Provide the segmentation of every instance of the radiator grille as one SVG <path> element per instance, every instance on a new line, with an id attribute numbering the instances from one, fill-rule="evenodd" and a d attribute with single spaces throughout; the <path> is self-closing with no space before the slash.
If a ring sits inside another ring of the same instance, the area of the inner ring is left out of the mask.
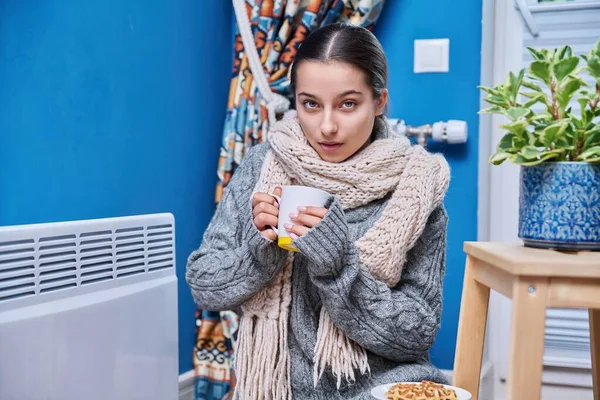
<path id="1" fill-rule="evenodd" d="M 31 296 L 42 296 L 46 293 L 122 279 L 141 274 L 150 274 L 157 271 L 175 268 L 174 220 L 172 214 L 152 214 L 152 215 L 68 222 L 7 227 L 0 227 L 0 303 Z"/>

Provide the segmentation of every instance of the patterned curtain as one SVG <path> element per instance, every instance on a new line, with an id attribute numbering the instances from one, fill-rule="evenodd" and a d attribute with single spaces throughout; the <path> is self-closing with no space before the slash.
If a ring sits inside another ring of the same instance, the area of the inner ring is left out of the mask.
<path id="1" fill-rule="evenodd" d="M 252 38 L 271 91 L 292 101 L 288 72 L 300 44 L 316 28 L 332 23 L 342 21 L 372 29 L 382 11 L 385 0 L 245 0 L 244 4 L 251 29 Z M 249 148 L 264 141 L 270 124 L 268 101 L 261 95 L 257 81 L 251 70 L 238 23 L 234 43 L 234 62 L 218 169 L 218 182 L 216 194 L 216 203 L 220 200 L 224 189 Z M 196 379 L 195 394 L 197 400 L 216 400 L 229 399 L 235 384 L 235 377 L 233 373 L 233 348 L 237 336 L 238 318 L 234 312 L 213 312 L 198 310 L 196 314 L 197 338 L 194 354 L 194 363 Z"/>

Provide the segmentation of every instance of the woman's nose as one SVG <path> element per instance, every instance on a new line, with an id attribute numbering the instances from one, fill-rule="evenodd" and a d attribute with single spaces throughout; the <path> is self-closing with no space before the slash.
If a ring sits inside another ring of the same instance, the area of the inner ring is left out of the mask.
<path id="1" fill-rule="evenodd" d="M 326 111 L 323 115 L 323 119 L 320 127 L 321 131 L 324 136 L 329 136 L 336 133 L 338 129 L 337 125 L 333 117 L 333 113 L 330 111 Z"/>

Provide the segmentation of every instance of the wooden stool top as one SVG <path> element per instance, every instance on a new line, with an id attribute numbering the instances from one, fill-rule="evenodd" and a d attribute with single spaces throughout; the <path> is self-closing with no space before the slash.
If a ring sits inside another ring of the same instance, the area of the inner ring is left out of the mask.
<path id="1" fill-rule="evenodd" d="M 521 276 L 533 276 L 579 278 L 600 278 L 600 252 L 583 251 L 579 252 L 565 252 L 541 249 L 529 248 L 517 243 L 485 242 L 464 242 L 464 252 L 492 266 L 500 269 L 512 275 Z"/>

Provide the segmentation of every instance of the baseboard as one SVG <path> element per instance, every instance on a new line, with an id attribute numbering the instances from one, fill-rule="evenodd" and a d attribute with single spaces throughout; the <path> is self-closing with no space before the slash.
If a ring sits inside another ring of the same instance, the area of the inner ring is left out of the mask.
<path id="1" fill-rule="evenodd" d="M 195 378 L 194 369 L 179 375 L 179 400 L 194 400 L 194 388 Z"/>
<path id="2" fill-rule="evenodd" d="M 569 386 L 583 388 L 593 388 L 593 377 L 591 368 L 587 369 L 553 367 L 545 366 L 543 372 L 542 380 L 543 384 L 563 386 Z"/>
<path id="3" fill-rule="evenodd" d="M 480 400 L 493 399 L 494 388 L 493 385 L 494 382 L 493 377 L 493 367 L 492 363 L 488 361 L 482 365 L 480 383 Z M 179 376 L 179 400 L 194 400 L 194 386 L 195 380 L 194 371 L 191 370 Z M 453 374 L 453 370 L 441 370 L 447 376 L 449 381 L 452 382 Z"/>

